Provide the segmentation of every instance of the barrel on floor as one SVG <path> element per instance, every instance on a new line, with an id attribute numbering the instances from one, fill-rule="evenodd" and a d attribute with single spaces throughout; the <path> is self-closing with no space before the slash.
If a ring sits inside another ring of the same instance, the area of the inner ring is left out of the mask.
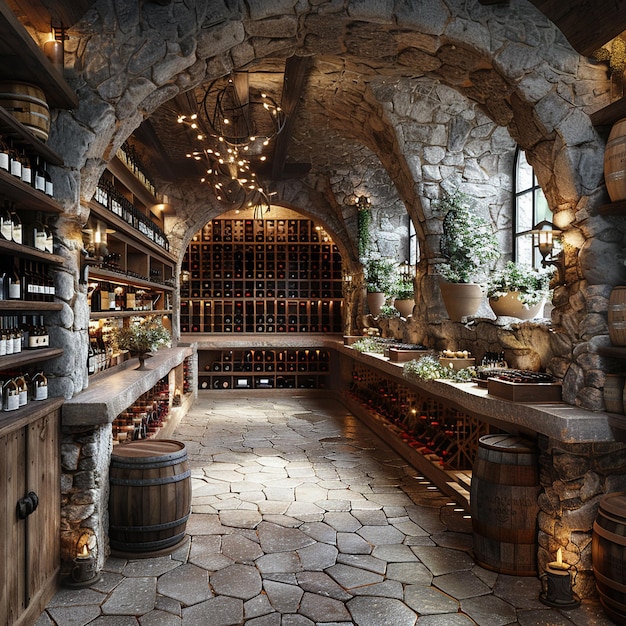
<path id="1" fill-rule="evenodd" d="M 191 486 L 186 447 L 183 443 L 171 440 L 142 440 L 116 446 L 112 454 L 110 467 L 109 532 L 110 545 L 113 553 L 136 553 L 149 556 L 171 552 L 181 543 L 185 536 L 186 525 L 191 509 Z"/>

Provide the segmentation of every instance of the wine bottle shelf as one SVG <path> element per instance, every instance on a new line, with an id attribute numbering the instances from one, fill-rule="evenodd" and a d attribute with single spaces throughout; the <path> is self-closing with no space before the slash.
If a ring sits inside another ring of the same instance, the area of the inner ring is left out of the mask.
<path id="1" fill-rule="evenodd" d="M 49 213 L 61 213 L 63 209 L 57 201 L 23 182 L 19 179 L 4 170 L 0 169 L 0 191 L 4 197 L 16 203 L 21 210 L 38 211 Z"/>
<path id="2" fill-rule="evenodd" d="M 448 407 L 432 397 L 422 395 L 415 389 L 386 377 L 378 372 L 359 364 L 353 364 L 350 395 L 376 419 L 405 443 L 431 461 L 437 462 L 443 469 L 466 470 L 472 468 L 477 448 L 479 437 L 489 432 L 490 426 L 467 413 Z"/>
<path id="3" fill-rule="evenodd" d="M 252 389 L 275 388 L 328 388 L 331 363 L 331 352 L 324 349 L 266 349 L 257 349 L 209 351 L 198 351 L 199 364 L 198 389 Z"/>
<path id="4" fill-rule="evenodd" d="M 52 311 L 62 310 L 63 306 L 61 302 L 49 302 L 20 300 L 0 300 L 0 311 L 22 311 L 29 312 Z"/>
<path id="5" fill-rule="evenodd" d="M 171 310 L 129 310 L 123 311 L 109 310 L 111 311 L 95 312 L 90 313 L 90 319 L 95 320 L 114 318 L 118 319 L 123 318 L 151 315 L 160 316 L 173 314 Z"/>
<path id="6" fill-rule="evenodd" d="M 181 332 L 202 333 L 337 333 L 342 331 L 343 286 L 341 257 L 336 246 L 308 219 L 269 219 L 263 220 L 221 219 L 210 222 L 195 235 L 186 252 L 182 266 L 183 280 L 181 284 Z"/>
<path id="7" fill-rule="evenodd" d="M 56 358 L 63 354 L 63 349 L 57 348 L 39 348 L 30 350 L 23 350 L 19 353 L 11 355 L 0 356 L 0 371 L 18 368 L 25 365 L 42 362 Z"/>
<path id="8" fill-rule="evenodd" d="M 38 250 L 34 248 L 16 243 L 12 241 L 0 240 L 0 254 L 19 256 L 26 259 L 42 261 L 56 265 L 60 265 L 64 263 L 63 257 Z"/>

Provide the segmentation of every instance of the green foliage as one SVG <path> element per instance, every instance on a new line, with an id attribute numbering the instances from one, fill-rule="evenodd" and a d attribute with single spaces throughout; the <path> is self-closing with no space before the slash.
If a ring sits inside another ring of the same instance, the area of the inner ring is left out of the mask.
<path id="1" fill-rule="evenodd" d="M 378 317 L 386 319 L 390 319 L 395 318 L 400 316 L 400 312 L 393 306 L 392 306 L 386 304 L 381 307 Z"/>
<path id="2" fill-rule="evenodd" d="M 365 208 L 359 208 L 357 213 L 358 239 L 357 238 L 359 258 L 362 258 L 366 256 L 369 249 L 371 235 L 370 228 L 372 217 L 371 210 L 369 206 Z"/>
<path id="3" fill-rule="evenodd" d="M 441 254 L 447 260 L 439 265 L 439 271 L 445 280 L 452 282 L 468 283 L 473 282 L 479 278 L 481 274 L 487 270 L 490 263 L 498 259 L 500 255 L 498 243 L 494 233 L 487 220 L 472 210 L 469 205 L 471 199 L 465 194 L 457 191 L 452 194 L 446 196 L 435 205 L 439 211 L 445 211 L 440 248 Z"/>
<path id="4" fill-rule="evenodd" d="M 534 268 L 530 265 L 518 264 L 508 260 L 504 268 L 493 273 L 488 280 L 487 297 L 497 299 L 512 291 L 520 291 L 519 300 L 526 305 L 532 306 L 547 298 L 550 292 L 550 281 L 555 268 Z"/>
<path id="5" fill-rule="evenodd" d="M 408 299 L 413 299 L 414 295 L 414 284 L 412 276 L 405 274 L 398 274 L 393 282 L 391 290 L 391 294 L 397 299 L 403 300 Z"/>
<path id="6" fill-rule="evenodd" d="M 362 352 L 376 353 L 383 354 L 385 349 L 384 343 L 380 341 L 373 337 L 364 337 L 352 344 L 352 348 L 357 351 Z"/>
<path id="7" fill-rule="evenodd" d="M 438 357 L 431 355 L 426 355 L 417 360 L 412 360 L 405 363 L 403 367 L 403 374 L 416 376 L 424 380 L 443 379 L 451 380 L 455 382 L 469 382 L 477 374 L 474 367 L 463 368 L 457 371 L 450 367 L 443 366 L 439 361 Z"/>
<path id="8" fill-rule="evenodd" d="M 120 349 L 128 350 L 132 353 L 140 353 L 147 352 L 158 349 L 159 347 L 168 343 L 171 339 L 170 333 L 162 324 L 159 318 L 147 318 L 139 323 L 134 323 L 126 327 L 118 329 L 115 334 L 115 338 Z"/>
<path id="9" fill-rule="evenodd" d="M 395 272 L 396 266 L 392 259 L 370 256 L 365 259 L 364 265 L 365 279 L 368 292 L 381 292 L 386 294 L 390 293 Z"/>

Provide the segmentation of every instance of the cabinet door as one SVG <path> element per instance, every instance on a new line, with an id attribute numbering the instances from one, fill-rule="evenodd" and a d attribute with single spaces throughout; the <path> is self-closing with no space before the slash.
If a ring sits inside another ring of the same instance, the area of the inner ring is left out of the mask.
<path id="1" fill-rule="evenodd" d="M 24 551 L 26 527 L 22 520 L 17 520 L 17 501 L 25 495 L 25 463 L 26 437 L 25 430 L 21 428 L 3 436 L 0 440 L 0 484 L 2 488 L 0 492 L 0 524 L 2 528 L 0 535 L 0 624 L 13 624 L 25 610 L 26 604 L 25 573 L 26 569 L 26 556 Z"/>
<path id="2" fill-rule="evenodd" d="M 60 410 L 55 410 L 27 426 L 27 442 L 26 493 L 33 491 L 39 496 L 39 507 L 25 520 L 27 531 L 25 551 L 27 566 L 27 584 L 29 605 L 38 614 L 43 609 L 55 586 L 60 568 L 60 458 L 59 445 Z"/>

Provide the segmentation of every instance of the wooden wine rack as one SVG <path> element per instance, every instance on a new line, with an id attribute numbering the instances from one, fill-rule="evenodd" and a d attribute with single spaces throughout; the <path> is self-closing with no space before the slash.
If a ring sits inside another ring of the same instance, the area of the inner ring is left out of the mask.
<path id="1" fill-rule="evenodd" d="M 198 352 L 199 365 L 198 382 L 199 389 L 256 389 L 279 388 L 326 388 L 329 384 L 331 354 L 330 350 L 313 348 L 308 349 L 258 348 L 257 349 L 215 350 L 203 350 Z"/>
<path id="2" fill-rule="evenodd" d="M 311 219 L 217 219 L 207 224 L 194 237 L 185 253 L 181 269 L 185 278 L 181 283 L 181 333 L 342 333 L 342 260 L 337 248 L 325 234 L 321 236 Z"/>
<path id="3" fill-rule="evenodd" d="M 368 412 L 387 427 L 395 431 L 404 443 L 423 455 L 431 462 L 436 461 L 443 469 L 460 470 L 468 470 L 472 468 L 480 437 L 490 432 L 489 425 L 464 412 L 446 406 L 434 398 L 420 394 L 418 390 L 391 379 L 368 367 L 355 363 L 352 370 L 352 379 L 350 390 L 352 397 L 367 408 Z"/>

